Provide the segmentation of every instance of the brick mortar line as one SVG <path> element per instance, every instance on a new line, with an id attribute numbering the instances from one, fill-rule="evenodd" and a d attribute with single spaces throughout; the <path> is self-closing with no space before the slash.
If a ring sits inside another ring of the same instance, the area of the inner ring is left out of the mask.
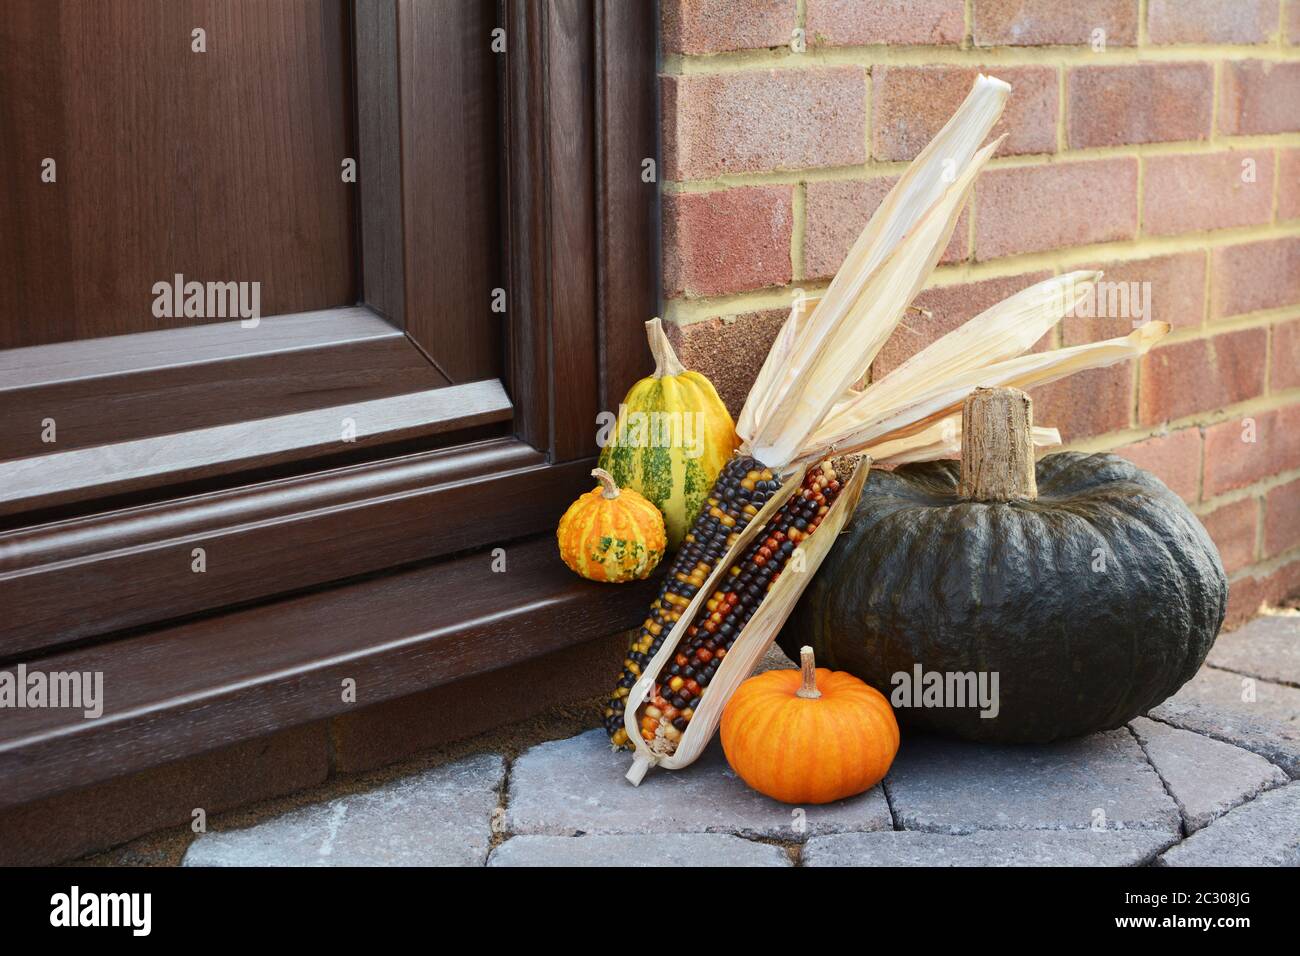
<path id="1" fill-rule="evenodd" d="M 1210 499 L 1187 503 L 1187 507 L 1201 521 L 1221 509 L 1246 501 L 1254 503 L 1254 552 L 1249 563 L 1231 574 L 1229 580 L 1241 580 L 1246 577 L 1257 577 L 1261 573 L 1271 573 L 1268 568 L 1275 570 L 1300 559 L 1300 545 L 1289 548 L 1278 554 L 1269 556 L 1263 554 L 1264 507 L 1266 495 L 1277 488 L 1300 479 L 1300 470 L 1293 470 L 1282 475 L 1269 476 L 1243 489 L 1238 489 Z"/>
<path id="2" fill-rule="evenodd" d="M 1205 275 L 1204 283 L 1201 322 L 1200 328 L 1208 328 L 1212 320 L 1213 288 L 1213 257 L 1211 249 L 1207 247 L 1203 250 Z"/>
<path id="3" fill-rule="evenodd" d="M 806 265 L 806 254 L 805 250 L 807 206 L 806 183 L 799 183 L 794 186 L 791 199 L 792 222 L 790 242 L 791 284 L 803 282 Z"/>
<path id="4" fill-rule="evenodd" d="M 1266 511 L 1266 494 L 1261 494 L 1242 499 L 1250 502 L 1253 506 L 1252 520 L 1254 524 L 1254 536 L 1251 560 L 1248 565 L 1253 565 L 1266 559 L 1265 551 L 1266 537 L 1265 533 L 1267 516 Z"/>
<path id="5" fill-rule="evenodd" d="M 662 58 L 661 73 L 672 76 L 704 76 L 753 71 L 823 69 L 842 66 L 954 66 L 970 68 L 982 67 L 1049 65 L 1071 68 L 1193 62 L 1223 63 L 1255 60 L 1284 63 L 1300 61 L 1300 46 L 1209 44 L 1177 44 L 1134 47 L 1108 46 L 1104 52 L 1095 52 L 1086 44 L 1046 46 L 936 46 L 893 44 L 836 47 L 808 45 L 804 53 L 795 53 L 785 43 L 779 47 L 700 54 L 667 53 Z"/>
<path id="6" fill-rule="evenodd" d="M 1100 260 L 1122 264 L 1186 252 L 1198 252 L 1262 241 L 1300 237 L 1300 219 L 1281 225 L 1269 224 L 1091 244 L 1001 257 L 940 265 L 931 273 L 931 281 L 925 288 L 940 288 L 998 278 L 1013 278 L 1030 272 L 1064 270 Z M 775 308 L 789 308 L 794 286 L 786 285 L 713 296 L 672 298 L 665 302 L 665 317 L 682 325 L 722 316 Z M 1199 330 L 1203 332 L 1225 328 L 1243 318 L 1247 321 L 1284 315 L 1296 306 L 1290 305 L 1211 320 Z M 827 287 L 830 279 L 802 279 L 800 287 L 810 292 L 810 286 Z M 1179 330 L 1177 341 L 1206 336 L 1182 336 L 1187 330 Z"/>
<path id="7" fill-rule="evenodd" d="M 1057 249 L 1019 253 L 987 259 L 975 259 L 941 266 L 934 271 L 936 275 L 955 275 L 960 277 L 943 284 L 955 284 L 966 279 L 965 273 L 970 272 L 972 278 L 1004 277 L 1054 267 L 1068 267 L 1075 263 L 1092 261 L 1100 257 L 1125 262 L 1143 258 L 1247 244 L 1253 242 L 1300 237 L 1300 221 L 1283 225 L 1264 224 L 1180 233 L 1175 235 L 1151 235 L 1122 240 L 1063 247 Z M 1145 252 L 1147 255 L 1124 255 L 1131 252 Z"/>
<path id="8" fill-rule="evenodd" d="M 1138 361 L 1130 362 L 1130 374 L 1131 398 L 1128 411 L 1129 415 L 1128 425 L 1130 429 L 1140 427 L 1140 415 L 1143 381 L 1140 373 L 1142 364 Z M 1062 324 L 1058 322 L 1058 328 Z"/>
<path id="9" fill-rule="evenodd" d="M 1125 263 L 1160 256 L 1209 250 L 1277 239 L 1300 237 L 1300 220 L 1282 225 L 1267 224 L 1183 233 L 1166 236 L 1155 236 L 1063 247 L 1050 250 L 1022 253 L 981 260 L 976 259 L 941 265 L 931 274 L 939 280 L 934 286 L 946 286 L 992 278 L 1004 278 L 1052 268 L 1071 269 L 1081 264 L 1099 260 Z"/>
<path id="10" fill-rule="evenodd" d="M 1198 430 L 1198 439 L 1196 443 L 1196 501 L 1204 501 L 1206 469 L 1208 463 L 1205 436 L 1200 426 L 1196 426 Z"/>
<path id="11" fill-rule="evenodd" d="M 1260 396 L 1220 408 L 1205 410 L 1162 423 L 1128 430 L 1116 430 L 1062 444 L 1061 449 L 1090 453 L 1110 451 L 1118 447 L 1194 427 L 1208 427 L 1230 421 L 1239 416 L 1249 417 L 1300 404 L 1300 388 L 1269 396 Z M 1300 471 L 1293 470 L 1279 474 L 1300 477 Z M 1214 501 L 1225 496 L 1221 495 L 1205 500 Z"/>
<path id="12" fill-rule="evenodd" d="M 1271 574 L 1289 565 L 1300 561 L 1300 548 L 1292 548 L 1282 554 L 1234 572 L 1228 579 L 1229 585 L 1243 581 L 1249 578 L 1254 579 Z"/>
<path id="13" fill-rule="evenodd" d="M 752 312 L 777 310 L 788 311 L 797 292 L 817 296 L 829 287 L 830 279 L 804 277 L 790 285 L 702 298 L 680 297 L 666 301 L 663 318 L 681 327 L 715 319 L 731 320 Z M 1300 318 L 1300 304 L 1284 306 L 1210 320 L 1208 324 L 1173 330 L 1163 341 L 1163 346 L 1210 338 L 1222 334 L 1254 328 L 1268 328 Z M 1016 278 L 1036 272 L 1047 271 L 1057 275 L 1076 270 L 1079 265 L 1093 262 L 1095 255 L 1078 263 L 1021 268 L 1009 271 L 970 275 L 927 285 L 922 292 L 1005 278 Z M 1105 264 L 1119 266 L 1172 255 L 1178 252 L 1158 252 L 1126 258 L 1110 258 Z"/>
<path id="14" fill-rule="evenodd" d="M 1172 330 L 1159 347 L 1212 338 L 1217 335 L 1255 328 L 1270 328 L 1300 318 L 1300 302 L 1271 309 L 1260 310 L 1209 320 L 1203 325 Z M 1265 395 L 1273 393 L 1266 389 Z"/>
<path id="15" fill-rule="evenodd" d="M 1147 160 L 1144 153 L 1138 152 L 1135 157 L 1137 162 L 1137 168 L 1135 186 L 1136 193 L 1135 200 L 1135 215 L 1134 236 L 1135 240 L 1140 241 L 1147 238 L 1147 229 L 1145 203 Z"/>
<path id="16" fill-rule="evenodd" d="M 1282 183 L 1281 174 L 1281 167 L 1283 160 L 1283 146 L 1279 145 L 1273 147 L 1273 184 L 1272 221 L 1275 225 L 1286 220 L 1280 220 Z"/>
<path id="17" fill-rule="evenodd" d="M 974 188 L 975 184 L 973 184 L 965 204 L 964 212 L 967 217 L 967 244 L 966 249 L 968 258 L 974 254 L 975 244 L 977 236 L 977 218 L 978 212 L 975 200 Z M 932 270 L 931 277 L 932 280 L 935 271 Z"/>
<path id="18" fill-rule="evenodd" d="M 1280 324 L 1285 320 L 1280 317 L 1278 323 L 1268 322 L 1269 331 L 1266 335 L 1263 362 L 1263 387 L 1265 395 L 1270 395 L 1274 393 L 1272 378 L 1273 352 L 1273 346 L 1275 335 L 1275 326 Z M 1274 310 L 1263 310 L 1270 312 Z M 1283 392 L 1288 391 L 1283 388 Z"/>
<path id="19" fill-rule="evenodd" d="M 1300 131 L 1279 133 L 1255 134 L 1228 134 L 1203 140 L 1183 140 L 1084 147 L 1064 147 L 1053 153 L 1032 153 L 992 157 L 985 169 L 1007 169 L 1121 158 L 1143 158 L 1169 156 L 1217 155 L 1254 150 L 1275 150 L 1300 148 Z M 728 188 L 758 185 L 790 185 L 800 182 L 827 180 L 831 181 L 885 178 L 898 175 L 909 167 L 911 160 L 884 160 L 870 157 L 864 163 L 794 169 L 738 171 L 697 178 L 665 180 L 662 185 L 665 193 L 706 192 Z M 870 123 L 867 123 L 867 142 L 871 141 Z M 1058 127 L 1058 137 L 1064 134 Z"/>
<path id="20" fill-rule="evenodd" d="M 1221 134 L 1220 127 L 1222 116 L 1221 104 L 1222 96 L 1222 63 L 1217 61 L 1212 64 L 1211 112 L 1210 137 L 1211 142 L 1217 142 Z"/>
<path id="21" fill-rule="evenodd" d="M 1059 449 L 1092 453 L 1113 451 L 1117 448 L 1191 428 L 1203 429 L 1242 417 L 1253 417 L 1300 404 L 1300 387 L 1268 393 L 1214 409 L 1204 410 L 1153 425 L 1131 424 L 1127 429 L 1118 429 L 1063 444 Z M 1196 500 L 1191 503 L 1196 514 L 1206 514 L 1218 508 L 1247 498 L 1261 496 L 1300 477 L 1300 469 L 1284 470 L 1243 487 L 1204 499 L 1204 441 L 1198 453 Z M 1296 315 L 1286 315 L 1260 323 L 1235 325 L 1225 329 L 1187 330 L 1200 333 L 1177 339 L 1175 343 L 1211 338 L 1217 334 L 1267 327 L 1294 319 Z M 1052 329 L 1054 340 L 1060 323 Z"/>
<path id="22" fill-rule="evenodd" d="M 680 327 L 719 318 L 726 318 L 756 311 L 777 310 L 787 311 L 791 308 L 794 294 L 800 289 L 815 296 L 829 287 L 829 281 L 804 279 L 798 284 L 728 294 L 724 296 L 701 298 L 689 298 L 681 297 L 667 300 L 664 304 L 664 319 L 675 323 Z"/>
<path id="23" fill-rule="evenodd" d="M 864 75 L 865 96 L 864 117 L 864 154 L 867 159 L 865 165 L 880 161 L 874 159 L 874 131 L 876 123 L 876 118 L 874 109 L 875 89 L 871 72 L 867 70 Z M 861 168 L 860 165 L 853 168 Z"/>
<path id="24" fill-rule="evenodd" d="M 1263 497 L 1269 492 L 1300 478 L 1300 469 L 1292 469 L 1261 479 L 1253 484 L 1240 489 L 1236 489 L 1208 499 L 1203 499 L 1188 505 L 1189 509 L 1199 518 L 1206 516 L 1222 508 L 1248 501 L 1262 503 Z M 1296 552 L 1294 557 L 1300 557 L 1300 545 L 1271 557 L 1284 557 L 1290 552 Z M 1261 550 L 1251 562 L 1251 566 L 1272 559 L 1263 557 Z"/>
<path id="25" fill-rule="evenodd" d="M 1069 149 L 1068 134 L 1068 72 L 1062 68 L 1056 70 L 1058 109 L 1056 135 L 1057 133 L 1057 153 L 1063 153 Z"/>

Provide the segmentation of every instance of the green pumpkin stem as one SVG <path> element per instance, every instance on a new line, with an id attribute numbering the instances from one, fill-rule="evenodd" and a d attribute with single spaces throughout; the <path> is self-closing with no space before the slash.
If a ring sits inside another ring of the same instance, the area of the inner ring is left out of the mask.
<path id="1" fill-rule="evenodd" d="M 657 364 L 652 375 L 655 379 L 683 374 L 687 370 L 676 354 L 665 332 L 660 318 L 656 317 L 645 323 L 650 348 Z"/>
<path id="2" fill-rule="evenodd" d="M 1032 401 L 1025 392 L 1012 387 L 975 388 L 962 405 L 962 438 L 959 495 L 963 499 L 984 502 L 993 501 L 1036 500 L 1037 494 L 1032 426 L 1033 422 Z"/>
<path id="3" fill-rule="evenodd" d="M 596 468 L 591 471 L 591 476 L 597 478 L 600 483 L 603 497 L 608 500 L 612 500 L 619 497 L 620 491 L 612 475 L 607 471 L 601 468 Z"/>
<path id="4" fill-rule="evenodd" d="M 802 684 L 796 693 L 797 697 L 808 699 L 816 699 L 822 696 L 816 685 L 816 668 L 813 647 L 804 645 L 800 652 L 802 677 Z"/>

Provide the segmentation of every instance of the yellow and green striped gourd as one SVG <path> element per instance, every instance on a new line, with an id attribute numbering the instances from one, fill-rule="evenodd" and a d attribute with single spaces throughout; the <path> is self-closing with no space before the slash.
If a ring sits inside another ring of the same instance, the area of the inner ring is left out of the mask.
<path id="1" fill-rule="evenodd" d="M 686 369 L 672 349 L 658 317 L 646 323 L 650 347 L 656 362 L 655 372 L 632 386 L 619 410 L 616 428 L 601 452 L 599 466 L 609 472 L 621 488 L 633 489 L 658 506 L 663 513 L 670 549 L 677 550 L 720 472 L 739 443 L 733 420 L 711 382 L 701 373 Z"/>

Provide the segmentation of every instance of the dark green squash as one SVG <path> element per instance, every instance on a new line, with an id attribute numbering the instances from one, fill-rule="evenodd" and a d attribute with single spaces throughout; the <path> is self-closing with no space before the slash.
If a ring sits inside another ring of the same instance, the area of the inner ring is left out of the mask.
<path id="1" fill-rule="evenodd" d="M 853 518 L 777 639 L 787 655 L 797 658 L 801 645 L 811 645 L 821 666 L 854 674 L 891 698 L 918 663 L 925 672 L 997 672 L 999 693 L 997 717 L 980 717 L 980 707 L 902 707 L 897 712 L 901 724 L 981 741 L 1044 742 L 1117 727 L 1168 698 L 1196 673 L 1215 639 L 1226 610 L 1227 582 L 1215 545 L 1182 500 L 1151 474 L 1112 454 L 1061 453 L 1047 456 L 1032 467 L 1027 396 L 1013 390 L 978 390 L 1015 393 L 1027 407 L 1019 449 L 971 462 L 975 423 L 964 414 L 967 496 L 962 495 L 963 468 L 958 461 L 924 462 L 871 473 Z M 993 501 L 969 488 L 991 466 L 1009 485 L 1029 483 Z"/>

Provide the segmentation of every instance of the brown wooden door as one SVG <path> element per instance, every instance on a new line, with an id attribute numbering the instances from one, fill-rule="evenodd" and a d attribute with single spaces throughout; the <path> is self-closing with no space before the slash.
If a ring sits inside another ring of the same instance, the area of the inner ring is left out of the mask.
<path id="1" fill-rule="evenodd" d="M 312 553 L 289 572 L 284 562 L 241 560 L 202 580 L 210 586 L 80 589 L 91 604 L 67 596 L 77 577 L 34 577 L 33 537 L 66 536 L 67 521 L 103 528 L 107 545 L 130 510 L 287 479 L 309 484 L 339 467 L 382 461 L 404 451 L 468 449 L 467 469 L 484 471 L 482 442 L 512 440 L 515 403 L 507 391 L 500 187 L 500 64 L 492 46 L 497 4 L 432 0 L 12 0 L 0 24 L 0 481 L 0 552 L 0 592 L 12 571 L 16 605 L 28 611 L 0 630 L 0 655 L 387 566 L 431 548 L 386 548 L 350 563 Z M 460 533 L 449 535 L 449 546 L 484 543 Z M 529 461 L 545 464 L 545 454 L 528 447 Z"/>
<path id="2" fill-rule="evenodd" d="M 599 408 L 612 407 L 646 362 L 641 324 L 653 311 L 654 274 L 648 253 L 655 184 L 641 177 L 654 101 L 645 97 L 654 50 L 640 25 L 646 11 L 608 9 L 585 0 L 540 5 L 522 0 L 11 0 L 0 28 L 0 450 L 0 660 L 526 536 L 547 529 L 589 479 Z M 596 80 L 606 43 L 635 51 L 636 84 Z"/>
<path id="3" fill-rule="evenodd" d="M 653 4 L 589 0 L 5 0 L 0 33 L 0 663 L 104 671 L 114 719 L 97 723 L 47 709 L 0 718 L 0 807 L 339 712 L 338 678 L 366 672 L 367 702 L 404 694 L 631 625 L 643 599 L 576 580 L 553 555 L 554 521 L 591 480 L 598 409 L 613 407 L 648 364 L 642 323 L 656 311 L 656 184 L 642 173 L 655 151 Z M 261 283 L 257 323 L 213 313 L 156 315 L 154 286 L 179 274 L 188 282 Z M 509 548 L 509 574 L 493 573 L 491 554 Z"/>
<path id="4" fill-rule="evenodd" d="M 353 107 L 349 20 L 345 3 L 313 0 L 225 3 L 208 0 L 13 0 L 0 23 L 0 127 L 3 131 L 6 187 L 0 194 L 0 237 L 7 254 L 0 276 L 0 349 L 220 322 L 220 317 L 157 316 L 153 286 L 180 273 L 190 280 L 259 282 L 261 314 L 271 316 L 353 305 L 357 300 L 356 189 L 341 181 L 340 162 L 353 153 Z"/>
<path id="5" fill-rule="evenodd" d="M 503 314 L 491 308 L 502 278 L 497 174 L 498 71 L 488 44 L 497 11 L 492 3 L 418 2 L 396 2 L 332 0 L 13 0 L 0 24 L 0 176 L 0 395 L 0 462 L 16 462 L 0 485 L 0 514 L 43 512 L 192 479 L 354 451 L 348 448 L 473 427 L 511 417 L 504 386 Z M 289 439 L 234 453 L 250 432 L 198 435 L 199 430 L 337 407 L 340 414 L 284 424 Z M 344 404 L 491 381 L 409 407 L 373 405 L 348 415 Z M 176 434 L 165 445 L 128 444 Z"/>

